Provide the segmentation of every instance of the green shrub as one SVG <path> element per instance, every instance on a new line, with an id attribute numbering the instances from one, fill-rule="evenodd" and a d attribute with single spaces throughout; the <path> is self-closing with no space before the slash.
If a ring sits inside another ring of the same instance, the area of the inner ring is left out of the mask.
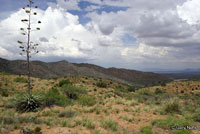
<path id="1" fill-rule="evenodd" d="M 24 83 L 28 83 L 28 80 L 26 78 L 20 77 L 18 77 L 14 79 L 14 82 Z"/>
<path id="2" fill-rule="evenodd" d="M 160 88 L 156 88 L 155 93 L 156 94 L 162 94 L 163 92 Z"/>
<path id="3" fill-rule="evenodd" d="M 103 127 L 103 128 L 108 129 L 108 128 L 114 131 L 117 131 L 118 129 L 118 124 L 113 120 L 107 119 L 102 123 Z"/>
<path id="4" fill-rule="evenodd" d="M 33 134 L 34 132 L 31 128 L 25 127 L 21 129 L 21 133 L 24 134 Z"/>
<path id="5" fill-rule="evenodd" d="M 97 84 L 97 87 L 103 88 L 106 88 L 107 86 L 107 84 L 106 83 L 101 81 L 102 82 L 97 82 L 96 86 Z"/>
<path id="6" fill-rule="evenodd" d="M 94 96 L 90 96 L 84 95 L 85 96 L 81 96 L 78 100 L 78 103 L 83 106 L 92 106 L 96 104 L 96 98 Z"/>
<path id="7" fill-rule="evenodd" d="M 136 90 L 136 88 L 134 87 L 129 87 L 127 90 L 130 92 L 135 92 Z"/>
<path id="8" fill-rule="evenodd" d="M 0 88 L 0 92 L 1 96 L 6 97 L 8 97 L 9 96 L 8 91 L 7 89 L 3 88 L 4 89 Z"/>
<path id="9" fill-rule="evenodd" d="M 76 114 L 74 111 L 70 110 L 65 110 L 61 112 L 61 114 L 60 112 L 58 116 L 61 117 L 71 118 L 72 117 Z"/>
<path id="10" fill-rule="evenodd" d="M 141 127 L 141 134 L 153 134 L 152 130 L 152 126 L 143 126 L 145 127 Z"/>
<path id="11" fill-rule="evenodd" d="M 150 90 L 146 89 L 139 91 L 140 96 L 141 95 L 152 96 L 153 94 Z"/>
<path id="12" fill-rule="evenodd" d="M 175 130 L 173 134 L 193 134 L 188 130 L 184 130 L 186 129 L 182 130 Z"/>
<path id="13" fill-rule="evenodd" d="M 84 88 L 71 85 L 64 85 L 62 89 L 65 94 L 65 96 L 66 94 L 68 98 L 73 99 L 79 99 L 77 98 L 81 95 L 79 94 L 86 94 L 87 92 Z"/>
<path id="14" fill-rule="evenodd" d="M 19 112 L 34 112 L 38 110 L 38 109 L 42 104 L 42 100 L 43 100 L 41 96 L 36 94 L 31 95 L 27 94 L 23 95 L 22 96 L 22 97 L 17 98 L 16 106 L 16 110 Z"/>
<path id="15" fill-rule="evenodd" d="M 166 113 L 180 113 L 181 111 L 180 110 L 180 106 L 178 102 L 179 101 L 172 101 L 174 102 L 169 102 L 165 107 L 165 109 L 164 109 Z"/>
<path id="16" fill-rule="evenodd" d="M 37 127 L 34 129 L 35 133 L 36 134 L 41 134 L 41 128 L 39 127 Z"/>
<path id="17" fill-rule="evenodd" d="M 58 85 L 60 86 L 58 87 L 62 87 L 64 85 L 72 85 L 72 83 L 68 80 L 61 80 Z"/>
<path id="18" fill-rule="evenodd" d="M 161 86 L 165 87 L 166 85 L 167 84 L 163 82 L 161 85 Z"/>
<path id="19" fill-rule="evenodd" d="M 192 118 L 194 121 L 199 122 L 200 122 L 200 113 L 195 113 Z"/>
<path id="20" fill-rule="evenodd" d="M 72 103 L 72 101 L 66 97 L 67 96 L 61 94 L 58 90 L 58 89 L 54 87 L 51 89 L 45 94 L 44 103 L 45 106 L 49 107 L 53 105 L 64 106 L 71 105 Z"/>

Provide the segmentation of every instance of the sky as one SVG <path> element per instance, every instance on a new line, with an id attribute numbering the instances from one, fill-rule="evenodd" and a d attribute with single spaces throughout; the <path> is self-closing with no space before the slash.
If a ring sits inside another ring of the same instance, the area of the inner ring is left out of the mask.
<path id="1" fill-rule="evenodd" d="M 170 70 L 179 70 L 189 68 L 200 68 L 200 0 L 37 0 L 33 0 L 38 7 L 35 11 L 37 12 L 37 16 L 32 16 L 32 29 L 40 26 L 41 31 L 35 31 L 31 32 L 31 40 L 39 45 L 38 49 L 40 52 L 36 55 L 32 55 L 32 60 L 39 60 L 49 62 L 54 61 L 65 60 L 76 63 L 87 63 L 99 65 L 105 67 L 112 67 L 132 69 L 147 71 L 159 69 Z M 0 0 L 0 57 L 12 60 L 19 59 L 26 59 L 26 57 L 18 55 L 21 51 L 17 42 L 19 40 L 26 42 L 26 36 L 21 35 L 20 28 L 27 26 L 20 21 L 28 17 L 22 8 L 28 4 L 28 0 Z M 34 23 L 39 20 L 43 23 L 40 24 Z"/>

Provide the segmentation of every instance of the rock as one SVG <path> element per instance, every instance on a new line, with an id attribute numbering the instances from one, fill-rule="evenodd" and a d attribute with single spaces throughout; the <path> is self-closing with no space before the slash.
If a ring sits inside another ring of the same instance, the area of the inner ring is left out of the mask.
<path id="1" fill-rule="evenodd" d="M 9 134 L 8 130 L 4 128 L 1 128 L 0 130 L 0 134 Z"/>

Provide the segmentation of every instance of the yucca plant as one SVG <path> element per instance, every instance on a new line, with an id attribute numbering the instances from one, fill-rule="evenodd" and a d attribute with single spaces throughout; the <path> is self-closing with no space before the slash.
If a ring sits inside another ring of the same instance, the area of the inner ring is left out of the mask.
<path id="1" fill-rule="evenodd" d="M 42 104 L 42 100 L 43 100 L 41 96 L 37 94 L 31 94 L 33 95 L 26 94 L 21 97 L 17 99 L 16 106 L 16 110 L 19 112 L 23 112 L 21 113 L 28 112 L 35 112 L 39 109 Z"/>

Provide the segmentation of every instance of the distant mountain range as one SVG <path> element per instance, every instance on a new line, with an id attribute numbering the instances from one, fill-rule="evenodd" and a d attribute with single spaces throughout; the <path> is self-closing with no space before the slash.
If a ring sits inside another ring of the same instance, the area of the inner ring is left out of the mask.
<path id="1" fill-rule="evenodd" d="M 97 78 L 110 79 L 121 83 L 128 84 L 134 86 L 147 86 L 156 85 L 171 81 L 173 80 L 173 78 L 168 76 L 163 75 L 150 72 L 145 72 L 133 70 L 124 69 L 112 68 L 104 68 L 96 65 L 83 63 L 81 64 L 74 63 L 70 63 L 66 61 L 51 62 L 33 61 L 31 63 L 31 69 L 32 75 L 33 77 L 46 78 L 52 78 L 68 76 L 76 76 L 78 75 L 95 77 Z M 26 61 L 20 60 L 13 60 L 13 61 L 0 58 L 0 72 L 5 72 L 14 74 L 23 75 L 27 73 L 27 66 Z"/>

